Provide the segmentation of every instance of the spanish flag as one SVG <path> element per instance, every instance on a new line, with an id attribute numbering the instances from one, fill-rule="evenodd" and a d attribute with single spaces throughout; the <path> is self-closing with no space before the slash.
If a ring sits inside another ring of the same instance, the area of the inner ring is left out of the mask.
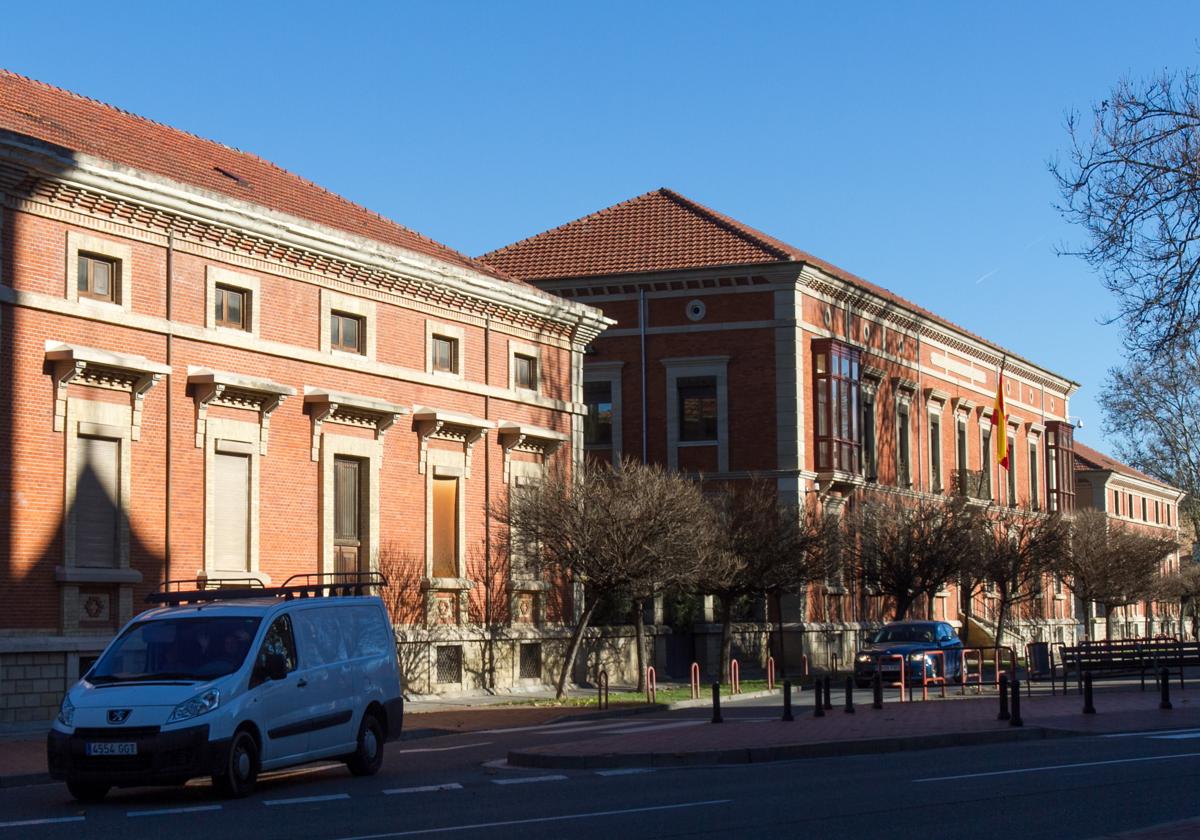
<path id="1" fill-rule="evenodd" d="M 1009 455 L 1007 445 L 1006 413 L 1004 397 L 1003 367 L 999 374 L 998 385 L 994 403 L 993 428 L 999 431 L 995 434 L 996 446 L 996 460 L 1005 470 L 1009 470 Z"/>

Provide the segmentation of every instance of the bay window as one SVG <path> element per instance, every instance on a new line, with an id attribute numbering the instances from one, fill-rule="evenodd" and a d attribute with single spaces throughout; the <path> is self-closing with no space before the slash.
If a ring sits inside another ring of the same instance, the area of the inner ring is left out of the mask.
<path id="1" fill-rule="evenodd" d="M 826 339 L 813 342 L 816 428 L 816 470 L 833 470 L 854 474 L 860 473 L 862 437 L 860 422 L 860 349 L 835 340 Z"/>

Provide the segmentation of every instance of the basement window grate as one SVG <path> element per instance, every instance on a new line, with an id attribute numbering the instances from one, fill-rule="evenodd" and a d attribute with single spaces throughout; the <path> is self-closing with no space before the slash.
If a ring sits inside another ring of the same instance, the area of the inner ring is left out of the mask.
<path id="1" fill-rule="evenodd" d="M 439 646 L 436 650 L 436 683 L 441 684 L 458 684 L 462 682 L 462 646 Z"/>
<path id="2" fill-rule="evenodd" d="M 521 679 L 541 679 L 542 661 L 541 643 L 522 643 L 520 647 L 520 653 L 519 674 Z"/>

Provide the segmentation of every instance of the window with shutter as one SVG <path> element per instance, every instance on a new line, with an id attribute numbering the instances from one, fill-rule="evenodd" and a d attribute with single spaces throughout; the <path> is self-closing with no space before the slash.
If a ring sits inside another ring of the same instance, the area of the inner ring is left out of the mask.
<path id="1" fill-rule="evenodd" d="M 87 437 L 78 437 L 77 442 L 77 460 L 78 468 L 75 499 L 75 554 L 77 566 L 112 568 L 118 565 L 117 547 L 120 519 L 120 442 L 112 439 Z"/>
<path id="2" fill-rule="evenodd" d="M 213 519 L 214 532 L 208 536 L 213 542 L 213 567 L 219 572 L 250 572 L 250 455 L 214 453 L 213 458 L 214 503 L 215 507 Z"/>
<path id="3" fill-rule="evenodd" d="M 359 571 L 362 565 L 361 488 L 361 461 L 355 458 L 337 457 L 334 464 L 334 536 L 335 572 Z"/>

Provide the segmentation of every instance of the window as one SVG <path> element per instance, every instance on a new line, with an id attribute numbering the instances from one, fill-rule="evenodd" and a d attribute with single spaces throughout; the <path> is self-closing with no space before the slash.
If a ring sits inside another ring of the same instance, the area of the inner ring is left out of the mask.
<path id="1" fill-rule="evenodd" d="M 457 684 L 462 682 L 462 647 L 458 645 L 448 645 L 436 647 L 436 683 L 441 684 Z"/>
<path id="2" fill-rule="evenodd" d="M 363 318 L 334 311 L 330 315 L 330 342 L 331 348 L 354 353 L 362 353 L 363 323 Z"/>
<path id="3" fill-rule="evenodd" d="M 967 434 L 967 421 L 966 417 L 960 415 L 956 421 L 956 463 L 955 465 L 960 472 L 968 469 Z"/>
<path id="4" fill-rule="evenodd" d="M 78 259 L 77 289 L 80 297 L 113 302 L 117 301 L 116 290 L 119 278 L 119 264 L 117 260 L 80 252 Z"/>
<path id="5" fill-rule="evenodd" d="M 1148 521 L 1147 507 L 1147 498 L 1143 496 L 1141 499 L 1141 516 L 1143 521 Z"/>
<path id="6" fill-rule="evenodd" d="M 432 576 L 436 578 L 458 578 L 458 501 L 459 483 L 457 477 L 434 477 L 432 481 Z"/>
<path id="7" fill-rule="evenodd" d="M 1161 523 L 1160 512 L 1160 503 L 1157 499 L 1154 504 L 1154 521 L 1157 523 Z"/>
<path id="8" fill-rule="evenodd" d="M 542 652 L 540 643 L 521 643 L 520 648 L 520 656 L 519 675 L 521 679 L 541 679 L 541 666 Z"/>
<path id="9" fill-rule="evenodd" d="M 862 441 L 863 473 L 868 480 L 873 481 L 877 479 L 877 463 L 875 421 L 875 399 L 873 393 L 862 393 L 862 417 L 861 421 Z"/>
<path id="10" fill-rule="evenodd" d="M 212 473 L 214 483 L 212 532 L 209 537 L 213 542 L 213 569 L 219 573 L 235 572 L 244 574 L 251 571 L 250 542 L 250 509 L 251 455 L 213 452 Z"/>
<path id="11" fill-rule="evenodd" d="M 1029 441 L 1029 483 L 1030 505 L 1033 510 L 1039 510 L 1040 508 L 1037 445 L 1036 441 Z"/>
<path id="12" fill-rule="evenodd" d="M 679 441 L 716 441 L 718 437 L 717 392 L 716 378 L 711 376 L 701 377 L 682 377 L 676 380 L 679 421 Z"/>
<path id="13" fill-rule="evenodd" d="M 1171 507 L 1168 503 L 1164 505 L 1166 516 L 1166 524 L 1171 527 L 1172 521 Z"/>
<path id="14" fill-rule="evenodd" d="M 1115 515 L 1120 515 L 1120 495 L 1119 491 L 1114 489 L 1112 495 L 1112 513 Z"/>
<path id="15" fill-rule="evenodd" d="M 532 356 L 516 353 L 513 357 L 513 381 L 516 388 L 536 390 L 537 386 L 537 359 Z"/>
<path id="16" fill-rule="evenodd" d="M 360 459 L 351 457 L 334 457 L 334 572 L 353 572 L 363 570 L 363 565 L 362 488 L 363 463 Z"/>
<path id="17" fill-rule="evenodd" d="M 435 334 L 432 338 L 430 350 L 432 358 L 432 370 L 438 372 L 459 373 L 458 343 L 456 339 Z"/>
<path id="18" fill-rule="evenodd" d="M 939 414 L 929 413 L 929 420 L 930 479 L 931 490 L 935 493 L 941 493 L 943 489 L 941 458 L 941 418 Z"/>
<path id="19" fill-rule="evenodd" d="M 275 655 L 282 657 L 286 671 L 291 672 L 297 668 L 296 650 L 290 616 L 284 615 L 276 619 L 269 628 L 256 658 L 256 667 L 265 668 L 268 656 Z"/>
<path id="20" fill-rule="evenodd" d="M 902 404 L 898 407 L 897 420 L 897 470 L 898 484 L 903 487 L 911 486 L 910 437 L 909 414 L 908 404 Z"/>
<path id="21" fill-rule="evenodd" d="M 120 502 L 120 440 L 79 436 L 77 440 L 77 470 L 74 502 L 75 556 L 77 566 L 113 568 L 118 566 L 118 543 L 121 513 Z"/>
<path id="22" fill-rule="evenodd" d="M 611 381 L 598 381 L 584 383 L 584 401 L 589 411 L 584 419 L 584 445 L 602 448 L 612 446 L 613 405 Z"/>
<path id="23" fill-rule="evenodd" d="M 816 392 L 816 466 L 818 470 L 835 470 L 855 474 L 860 473 L 861 441 L 859 408 L 860 390 L 860 349 L 830 339 L 813 342 L 814 360 L 814 381 Z"/>
<path id="24" fill-rule="evenodd" d="M 993 498 L 992 481 L 993 468 L 992 463 L 992 430 L 990 425 L 986 426 L 981 425 L 980 439 L 982 484 L 982 498 L 990 500 Z"/>
<path id="25" fill-rule="evenodd" d="M 1047 423 L 1046 430 L 1048 497 L 1050 511 L 1071 512 L 1074 508 L 1075 485 L 1074 480 L 1073 427 L 1068 423 L 1061 421 L 1052 421 Z"/>
<path id="26" fill-rule="evenodd" d="M 219 285 L 215 287 L 214 300 L 214 323 L 219 326 L 245 330 L 249 321 L 249 294 L 243 290 Z"/>
<path id="27" fill-rule="evenodd" d="M 1011 507 L 1016 507 L 1017 503 L 1017 483 L 1016 479 L 1017 457 L 1015 451 L 1015 437 L 1010 434 L 1007 438 L 1007 450 L 1009 457 L 1009 467 L 1006 471 L 1007 475 L 1007 482 L 1008 504 Z"/>

